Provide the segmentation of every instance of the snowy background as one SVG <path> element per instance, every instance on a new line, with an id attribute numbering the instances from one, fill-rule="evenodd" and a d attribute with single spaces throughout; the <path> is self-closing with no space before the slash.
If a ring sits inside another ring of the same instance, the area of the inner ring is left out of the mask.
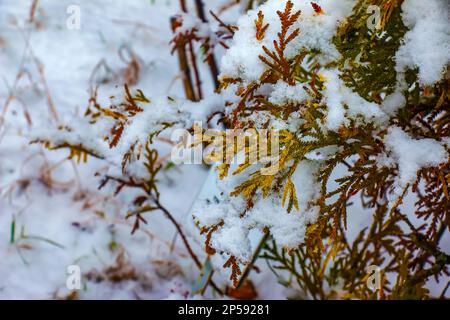
<path id="1" fill-rule="evenodd" d="M 176 0 L 40 0 L 34 12 L 32 0 L 0 0 L 0 275 L 0 299 L 38 299 L 67 298 L 92 299 L 157 299 L 188 298 L 199 272 L 188 255 L 175 229 L 159 211 L 146 216 L 149 223 L 131 236 L 132 222 L 124 219 L 133 193 L 125 192 L 113 198 L 113 186 L 98 191 L 99 180 L 93 175 L 107 170 L 108 163 L 90 158 L 87 164 L 77 165 L 74 160 L 67 160 L 68 151 L 49 152 L 40 145 L 29 145 L 30 138 L 36 130 L 56 126 L 60 120 L 73 115 L 82 116 L 88 104 L 93 83 L 99 84 L 98 102 L 107 106 L 110 97 L 123 95 L 123 83 L 132 80 L 147 96 L 184 95 L 176 55 L 171 55 L 170 41 L 173 35 L 170 29 L 170 18 L 180 11 Z M 195 199 L 211 196 L 210 183 L 203 188 L 209 169 L 199 165 L 186 165 L 162 171 L 159 186 L 163 202 L 183 226 L 192 223 L 191 210 Z M 250 274 L 260 299 L 285 298 L 290 294 L 266 268 L 264 261 L 259 261 L 260 272 Z M 66 289 L 67 269 L 71 264 L 80 266 L 83 276 L 83 290 L 73 291 Z M 354 206 L 351 211 L 348 239 L 353 239 L 368 218 L 360 207 Z M 67 7 L 77 4 L 81 10 L 80 30 L 69 30 L 67 26 Z M 233 20 L 239 14 L 237 5 L 223 12 L 221 18 Z M 160 141 L 159 147 L 161 156 L 169 155 L 170 146 Z M 430 284 L 431 293 L 440 293 L 445 283 Z M 227 271 L 214 277 L 217 283 L 224 285 L 227 279 Z M 447 233 L 442 242 L 443 249 L 450 250 L 450 237 Z M 191 238 L 196 253 L 203 259 L 202 248 Z M 413 210 L 414 199 L 407 199 L 403 205 Z M 211 83 L 204 83 L 204 92 L 211 92 Z M 213 4 L 219 7 L 226 1 L 216 0 Z M 207 297 L 216 298 L 208 291 Z M 131 68 L 136 61 L 138 69 Z"/>
<path id="2" fill-rule="evenodd" d="M 183 94 L 181 83 L 176 78 L 179 69 L 176 57 L 170 54 L 170 17 L 178 11 L 178 2 L 169 0 L 95 1 L 64 1 L 40 0 L 32 24 L 28 23 L 32 1 L 0 0 L 0 255 L 0 298 L 66 298 L 71 292 L 66 288 L 67 266 L 79 265 L 83 274 L 83 288 L 75 297 L 84 299 L 99 298 L 159 299 L 185 296 L 198 275 L 198 271 L 187 254 L 173 226 L 158 212 L 149 217 L 149 224 L 131 236 L 132 221 L 126 221 L 125 216 L 129 199 L 126 192 L 115 198 L 111 197 L 111 189 L 97 191 L 98 179 L 94 179 L 94 173 L 105 168 L 105 163 L 90 159 L 89 163 L 78 166 L 67 158 L 67 151 L 49 152 L 39 145 L 29 145 L 29 137 L 36 129 L 53 125 L 67 114 L 84 114 L 90 95 L 89 89 L 93 81 L 102 82 L 99 91 L 99 103 L 108 103 L 109 96 L 123 92 L 124 77 L 132 54 L 139 62 L 139 72 L 136 87 L 145 89 L 146 95 Z M 184 222 L 207 174 L 207 170 L 201 166 L 186 166 L 162 172 L 160 186 L 163 201 L 180 222 Z M 68 5 L 78 4 L 81 9 L 81 30 L 69 30 L 66 25 Z"/>

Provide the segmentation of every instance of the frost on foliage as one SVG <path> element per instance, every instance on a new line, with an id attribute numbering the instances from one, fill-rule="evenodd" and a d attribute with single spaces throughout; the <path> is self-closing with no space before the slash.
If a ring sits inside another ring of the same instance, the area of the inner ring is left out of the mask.
<path id="1" fill-rule="evenodd" d="M 319 75 L 323 76 L 326 83 L 322 101 L 328 108 L 326 128 L 336 131 L 342 125 L 348 124 L 349 120 L 362 120 L 379 124 L 385 124 L 389 117 L 406 104 L 403 92 L 407 90 L 403 73 L 407 69 L 418 69 L 419 84 L 426 85 L 432 84 L 441 79 L 446 66 L 449 62 L 450 36 L 448 28 L 448 12 L 445 1 L 437 0 L 428 1 L 414 0 L 406 0 L 401 7 L 403 23 L 409 28 L 396 55 L 397 87 L 396 91 L 387 97 L 382 96 L 379 103 L 367 101 L 345 85 L 336 69 L 325 67 L 328 63 L 338 63 L 341 56 L 333 43 L 333 39 L 339 26 L 351 13 L 356 1 L 318 1 L 323 10 L 320 14 L 316 14 L 309 1 L 293 1 L 293 11 L 302 10 L 298 20 L 290 29 L 300 29 L 300 35 L 287 45 L 285 53 L 287 59 L 292 58 L 303 51 L 314 52 L 315 58 L 320 65 Z M 258 82 L 268 67 L 259 57 L 265 55 L 263 47 L 273 50 L 274 46 L 273 41 L 277 37 L 281 27 L 277 11 L 283 11 L 286 1 L 269 1 L 239 18 L 238 25 L 239 29 L 235 34 L 232 45 L 221 60 L 221 78 L 240 79 L 243 84 Z M 297 82 L 294 86 L 280 81 L 269 88 L 268 101 L 278 105 L 295 102 L 301 103 L 310 100 L 310 93 L 303 89 L 304 84 Z M 260 12 L 264 15 L 264 24 L 268 25 L 262 38 L 255 37 L 255 23 Z M 308 70 L 308 64 L 301 65 Z"/>
<path id="2" fill-rule="evenodd" d="M 182 12 L 183 13 L 179 13 L 177 17 L 180 19 L 181 26 L 179 26 L 176 30 L 178 34 L 183 34 L 191 32 L 194 30 L 197 36 L 206 38 L 211 37 L 212 33 L 210 29 L 210 25 L 202 21 L 195 15 L 190 14 Z"/>
<path id="3" fill-rule="evenodd" d="M 416 180 L 418 171 L 422 168 L 437 166 L 447 161 L 448 155 L 442 143 L 432 139 L 415 140 L 397 127 L 389 128 L 398 110 L 406 105 L 408 94 L 404 71 L 418 69 L 419 84 L 431 84 L 441 79 L 448 60 L 448 23 L 443 17 L 445 12 L 443 2 L 436 0 L 430 2 L 430 9 L 425 1 L 406 0 L 402 6 L 402 20 L 409 29 L 397 53 L 392 53 L 396 60 L 396 67 L 392 92 L 388 95 L 373 92 L 373 97 L 366 95 L 367 100 L 358 93 L 345 78 L 342 69 L 352 68 L 335 47 L 333 39 L 341 25 L 351 13 L 358 1 L 317 1 L 322 9 L 320 13 L 316 12 L 309 1 L 283 1 L 269 0 L 256 9 L 248 12 L 239 19 L 232 45 L 221 60 L 221 78 L 226 85 L 222 92 L 230 103 L 226 107 L 228 115 L 238 115 L 234 120 L 259 128 L 265 126 L 279 130 L 287 130 L 307 144 L 311 137 L 302 137 L 299 128 L 308 119 L 302 119 L 303 109 L 318 109 L 324 112 L 322 119 L 315 119 L 317 126 L 332 137 L 334 133 L 352 134 L 353 127 L 372 125 L 374 136 L 385 136 L 386 153 L 377 157 L 378 166 L 398 167 L 398 184 L 403 187 Z M 207 245 L 223 253 L 233 255 L 244 262 L 251 258 L 251 230 L 268 230 L 279 246 L 294 249 L 303 243 L 308 224 L 316 222 L 320 211 L 313 202 L 322 196 L 316 172 L 322 168 L 325 161 L 332 159 L 341 151 L 333 142 L 323 147 L 318 147 L 303 155 L 291 179 L 298 198 L 298 209 L 288 213 L 283 207 L 282 197 L 276 193 L 264 198 L 258 190 L 252 199 L 250 207 L 240 196 L 236 198 L 228 196 L 239 183 L 229 186 L 223 190 L 224 198 L 219 201 L 200 205 L 193 212 L 199 225 L 211 231 Z M 299 36 L 294 36 L 283 51 L 284 56 L 270 53 L 277 52 L 276 46 L 283 41 L 281 34 L 282 16 L 286 9 L 292 17 L 299 9 L 301 13 L 286 34 L 295 35 L 298 28 Z M 293 66 L 299 57 L 302 70 L 313 75 L 312 79 L 298 74 L 294 77 L 289 74 L 297 72 Z M 255 97 L 264 97 L 266 102 L 259 104 L 258 98 L 247 98 L 245 89 Z M 287 71 L 281 67 L 284 57 L 288 64 Z M 243 109 L 255 107 L 256 111 L 245 113 Z M 273 65 L 267 62 L 267 55 L 274 61 Z M 291 180 L 281 182 L 289 186 Z M 282 184 L 280 194 L 286 186 Z"/>
<path id="4" fill-rule="evenodd" d="M 203 100 L 201 104 L 182 99 L 177 100 L 165 98 L 159 98 L 151 102 L 144 110 L 144 112 L 137 114 L 125 127 L 123 139 L 119 146 L 123 150 L 127 150 L 132 145 L 137 142 L 144 144 L 148 139 L 149 135 L 162 131 L 165 127 L 165 124 L 170 123 L 172 127 L 189 128 L 193 126 L 194 122 L 199 121 L 206 123 L 209 115 L 221 109 L 223 103 L 218 95 L 212 95 L 207 99 Z"/>
<path id="5" fill-rule="evenodd" d="M 387 117 L 377 104 L 369 102 L 364 99 L 347 87 L 339 77 L 339 72 L 336 70 L 329 70 L 322 72 L 325 79 L 324 101 L 328 108 L 327 122 L 326 124 L 329 129 L 334 130 L 338 130 L 341 125 L 348 125 L 348 119 L 351 118 L 355 119 L 360 115 L 367 123 L 374 122 L 380 123 L 388 118 Z"/>
<path id="6" fill-rule="evenodd" d="M 386 97 L 382 104 L 381 108 L 387 115 L 391 115 L 395 114 L 396 111 L 405 105 L 406 101 L 406 100 L 399 87 L 395 92 Z"/>
<path id="7" fill-rule="evenodd" d="M 384 140 L 387 150 L 391 155 L 383 160 L 380 164 L 388 165 L 397 164 L 399 171 L 399 180 L 398 182 L 401 187 L 405 187 L 407 184 L 415 181 L 418 171 L 422 168 L 437 166 L 448 161 L 449 155 L 442 144 L 432 139 L 423 139 L 417 140 L 412 138 L 399 127 L 391 127 L 386 135 Z"/>
<path id="8" fill-rule="evenodd" d="M 265 64 L 258 57 L 264 54 L 261 46 L 266 46 L 269 50 L 273 50 L 273 42 L 281 28 L 279 18 L 276 12 L 284 10 L 286 1 L 270 0 L 258 8 L 249 12 L 239 19 L 238 24 L 239 29 L 235 34 L 232 47 L 227 52 L 222 61 L 222 75 L 227 77 L 240 78 L 246 82 L 257 81 L 266 68 Z M 320 59 L 323 64 L 335 60 L 340 56 L 331 40 L 340 21 L 350 14 L 354 3 L 354 0 L 326 1 L 316 1 L 324 10 L 324 14 L 316 15 L 310 1 L 298 1 L 293 1 L 293 11 L 301 10 L 301 16 L 293 28 L 300 28 L 300 36 L 287 46 L 286 57 L 291 58 L 297 54 L 299 50 L 304 48 L 320 50 Z M 264 20 L 270 24 L 263 39 L 259 41 L 254 37 L 255 29 L 254 22 L 260 9 L 264 13 Z"/>
<path id="9" fill-rule="evenodd" d="M 217 226 L 212 233 L 209 245 L 220 253 L 234 256 L 240 261 L 245 263 L 249 262 L 252 256 L 252 249 L 251 244 L 252 230 L 258 230 L 262 232 L 267 229 L 280 246 L 290 249 L 295 249 L 305 241 L 306 229 L 308 225 L 315 222 L 318 216 L 319 209 L 312 204 L 320 194 L 320 187 L 316 182 L 316 175 L 320 163 L 316 161 L 303 161 L 298 166 L 292 178 L 298 192 L 298 202 L 299 210 L 294 210 L 289 213 L 283 207 L 280 195 L 272 194 L 266 198 L 258 196 L 252 208 L 248 209 L 246 201 L 240 197 L 230 197 L 229 194 L 243 177 L 237 176 L 229 177 L 217 184 L 217 188 L 221 191 L 222 198 L 215 201 L 198 201 L 195 205 L 193 211 L 194 218 L 202 228 L 210 228 Z"/>
<path id="10" fill-rule="evenodd" d="M 49 127 L 42 126 L 39 130 L 34 130 L 30 135 L 30 139 L 33 141 L 38 141 L 49 142 L 52 147 L 67 146 L 80 146 L 82 145 L 85 150 L 98 157 L 105 158 L 109 151 L 108 143 L 102 138 L 107 131 L 108 133 L 114 122 L 112 119 L 102 118 L 94 127 L 88 120 L 77 115 L 65 113 L 60 121 L 59 128 Z"/>
<path id="11" fill-rule="evenodd" d="M 145 101 L 133 101 L 140 110 L 132 116 L 128 116 L 126 112 L 121 114 L 114 108 L 100 110 L 104 116 L 96 117 L 94 122 L 90 117 L 71 116 L 66 115 L 59 125 L 59 130 L 52 128 L 42 129 L 33 133 L 32 140 L 48 142 L 52 148 L 69 147 L 79 147 L 90 154 L 102 158 L 114 159 L 116 156 L 120 157 L 136 145 L 145 145 L 153 135 L 158 134 L 166 128 L 191 128 L 195 121 L 207 122 L 208 116 L 221 109 L 223 104 L 222 98 L 218 95 L 211 95 L 200 104 L 188 100 L 165 97 L 158 97 Z M 120 139 L 113 143 L 110 137 L 119 122 L 121 124 Z"/>
<path id="12" fill-rule="evenodd" d="M 272 87 L 273 91 L 271 92 L 269 102 L 276 104 L 291 103 L 301 103 L 311 99 L 311 95 L 299 84 L 293 86 L 289 85 L 283 81 L 279 81 Z"/>
<path id="13" fill-rule="evenodd" d="M 203 48 L 208 50 L 203 53 L 207 56 L 213 53 L 212 49 L 220 41 L 218 35 L 211 29 L 211 25 L 209 23 L 203 22 L 200 18 L 195 15 L 183 12 L 176 15 L 177 20 L 174 40 L 184 38 L 182 37 L 191 38 L 195 38 L 199 40 L 201 39 L 208 46 L 203 46 Z"/>
<path id="14" fill-rule="evenodd" d="M 227 112 L 238 124 L 289 131 L 301 141 L 297 149 L 299 162 L 294 174 L 285 176 L 267 197 L 260 188 L 253 194 L 250 188 L 239 194 L 232 190 L 243 181 L 229 185 L 222 190 L 223 198 L 216 202 L 198 204 L 194 212 L 195 220 L 207 232 L 206 245 L 221 253 L 234 256 L 241 262 L 248 262 L 252 256 L 252 230 L 268 231 L 279 246 L 294 249 L 310 240 L 309 224 L 321 224 L 317 217 L 338 216 L 345 210 L 347 197 L 362 189 L 364 184 L 355 183 L 355 190 L 348 188 L 355 179 L 338 177 L 335 181 L 344 192 L 332 194 L 340 197 L 329 209 L 318 202 L 319 198 L 328 196 L 319 186 L 318 171 L 324 172 L 336 157 L 348 160 L 352 168 L 356 166 L 349 154 L 357 155 L 359 148 L 378 154 L 373 168 L 387 166 L 396 181 L 394 193 L 415 182 L 420 169 L 439 166 L 449 160 L 444 144 L 435 139 L 415 139 L 398 127 L 391 127 L 400 108 L 414 104 L 408 94 L 407 77 L 406 69 L 417 70 L 420 85 L 433 83 L 441 79 L 448 60 L 447 22 L 442 18 L 443 7 L 439 1 L 432 1 L 431 7 L 415 11 L 413 7 L 427 6 L 416 1 L 404 1 L 402 18 L 408 30 L 397 53 L 393 49 L 390 58 L 396 58 L 396 69 L 392 68 L 392 90 L 386 90 L 380 78 L 379 88 L 363 94 L 350 82 L 364 80 L 351 78 L 353 65 L 347 57 L 341 57 L 332 41 L 340 25 L 351 13 L 356 1 L 322 1 L 318 3 L 324 9 L 318 15 L 308 1 L 270 1 L 249 12 L 240 19 L 231 47 L 222 59 L 222 80 L 225 84 L 223 92 L 229 94 Z M 281 27 L 283 18 L 296 16 L 299 9 L 301 13 L 285 34 L 295 35 L 281 54 L 277 45 L 283 42 Z M 293 189 L 299 207 L 289 213 L 283 208 L 285 195 Z M 317 126 L 316 135 L 302 136 L 303 132 L 310 130 L 306 125 Z M 315 139 L 325 141 L 301 155 L 302 148 L 308 149 Z M 368 165 L 366 179 L 376 179 L 376 175 Z M 370 146 L 364 146 L 364 135 L 374 138 Z M 308 118 L 316 109 L 320 111 L 313 121 Z M 434 9 L 432 22 L 425 14 Z M 365 153 L 360 151 L 360 161 L 364 162 Z M 348 151 L 355 141 L 355 150 Z M 297 58 L 301 68 L 296 69 Z M 350 70 L 350 80 L 345 71 Z M 230 197 L 230 191 L 238 197 Z M 361 63 L 362 74 L 365 66 Z M 302 76 L 306 73 L 313 76 Z"/>
<path id="15" fill-rule="evenodd" d="M 419 83 L 426 85 L 430 85 L 438 81 L 442 78 L 446 66 L 450 61 L 450 43 L 449 16 L 449 5 L 447 0 L 431 0 L 427 1 L 419 0 L 405 0 L 402 5 L 402 16 L 404 24 L 410 29 L 405 35 L 403 44 L 397 53 L 397 71 L 403 71 L 406 67 L 419 69 Z"/>
<path id="16" fill-rule="evenodd" d="M 427 102 L 419 97 L 423 88 L 416 85 L 415 74 L 406 70 L 417 70 L 420 85 L 432 84 L 441 79 L 448 60 L 448 33 L 444 1 L 434 0 L 427 3 L 417 0 L 404 0 L 402 18 L 408 30 L 397 53 L 388 51 L 390 61 L 396 57 L 396 67 L 387 81 L 381 80 L 374 89 L 365 78 L 365 72 L 371 81 L 375 81 L 367 62 L 358 63 L 363 52 L 350 59 L 343 50 L 337 50 L 338 42 L 334 37 L 344 29 L 339 28 L 349 15 L 356 15 L 365 1 L 343 0 L 321 0 L 317 5 L 307 1 L 268 0 L 262 6 L 241 16 L 230 48 L 222 58 L 221 94 L 212 94 L 199 103 L 165 97 L 148 100 L 141 96 L 129 110 L 122 104 L 95 111 L 101 114 L 98 118 L 69 119 L 62 123 L 60 131 L 41 132 L 37 138 L 51 143 L 56 148 L 61 145 L 82 146 L 93 154 L 109 160 L 119 160 L 137 145 L 143 145 L 167 128 L 191 128 L 195 121 L 205 122 L 214 113 L 223 113 L 223 123 L 233 129 L 261 128 L 282 131 L 280 170 L 272 177 L 258 175 L 255 166 L 221 169 L 220 176 L 226 179 L 217 183 L 220 195 L 209 201 L 198 201 L 193 210 L 194 219 L 204 238 L 206 252 L 211 255 L 218 253 L 229 258 L 224 266 L 233 268 L 232 280 L 236 283 L 240 263 L 249 263 L 254 253 L 254 233 L 269 233 L 278 246 L 293 250 L 305 243 L 323 251 L 322 239 L 329 222 L 333 222 L 328 240 L 337 240 L 338 225 L 346 218 L 349 199 L 358 193 L 373 198 L 372 205 L 378 205 L 378 196 L 392 192 L 382 189 L 392 178 L 396 179 L 395 192 L 415 182 L 419 169 L 439 166 L 448 160 L 448 139 L 441 143 L 437 138 L 415 139 L 393 123 L 406 128 L 417 119 L 398 118 L 396 112 L 407 104 L 417 116 L 418 122 L 436 119 L 438 112 L 423 120 L 415 105 Z M 181 14 L 176 37 L 195 39 L 199 37 L 216 42 L 208 24 L 188 14 Z M 347 176 L 331 170 L 344 163 L 352 174 Z M 129 165 L 126 172 L 134 177 L 142 175 L 134 165 Z M 351 82 L 361 82 L 368 92 L 361 92 Z M 350 38 L 350 44 L 359 49 L 367 43 L 356 43 Z M 363 69 L 361 77 L 352 77 L 356 68 Z M 329 184 L 338 184 L 335 191 L 327 190 Z M 380 179 L 376 168 L 387 167 L 391 170 L 381 170 Z M 445 130 L 443 126 L 433 129 L 436 134 Z M 443 106 L 445 95 L 438 94 L 443 97 L 436 107 Z M 385 42 L 378 49 L 384 51 Z M 428 99 L 434 94 L 426 93 Z"/>

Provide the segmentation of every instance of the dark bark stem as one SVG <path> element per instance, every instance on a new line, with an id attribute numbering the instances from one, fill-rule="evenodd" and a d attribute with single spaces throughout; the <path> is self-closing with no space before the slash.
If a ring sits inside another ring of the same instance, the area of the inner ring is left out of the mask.
<path id="1" fill-rule="evenodd" d="M 216 59 L 214 53 L 215 52 L 211 52 L 207 58 L 206 61 L 208 63 L 213 80 L 216 91 L 219 87 L 219 83 L 218 78 L 219 74 L 219 70 Z M 197 12 L 198 17 L 200 18 L 202 22 L 207 23 L 208 21 L 205 14 L 204 5 L 202 0 L 195 0 L 195 4 Z M 205 50 L 207 53 L 210 49 L 209 46 L 205 46 Z"/>
<path id="2" fill-rule="evenodd" d="M 179 63 L 180 69 L 183 75 L 183 83 L 185 91 L 186 98 L 192 101 L 196 101 L 196 98 L 193 87 L 191 75 L 191 71 L 189 65 L 189 63 L 186 51 L 186 46 L 182 39 L 176 39 L 176 50 L 178 54 Z M 176 19 L 172 19 L 171 24 L 174 33 L 176 28 L 175 20 Z"/>
<path id="3" fill-rule="evenodd" d="M 154 201 L 156 205 L 166 216 L 172 223 L 175 227 L 183 242 L 189 254 L 194 261 L 197 267 L 201 270 L 203 267 L 202 263 L 200 261 L 194 252 L 187 239 L 180 225 L 179 224 L 169 211 L 160 203 L 158 199 L 155 199 Z M 214 289 L 215 290 L 221 295 L 223 295 L 223 293 L 221 289 L 216 285 L 212 279 L 209 282 Z"/>
<path id="4" fill-rule="evenodd" d="M 186 3 L 185 0 L 180 0 L 180 6 L 182 10 L 182 11 L 186 13 L 187 11 Z"/>
<path id="5" fill-rule="evenodd" d="M 189 44 L 189 48 L 191 59 L 192 64 L 194 72 L 195 83 L 197 90 L 197 101 L 198 101 L 202 100 L 203 96 L 201 85 L 200 73 L 199 72 L 197 62 L 197 57 L 194 51 L 194 47 L 192 41 L 190 41 Z"/>
<path id="6" fill-rule="evenodd" d="M 207 20 L 204 9 L 204 5 L 202 0 L 195 0 L 195 3 L 198 17 L 203 21 L 201 22 L 207 22 Z"/>
<path id="7" fill-rule="evenodd" d="M 172 215 L 159 201 L 160 200 L 154 199 L 155 203 L 157 207 L 161 210 L 172 223 L 181 237 L 184 244 L 188 252 L 194 261 L 197 266 L 197 267 L 202 268 L 202 264 L 196 255 L 193 251 L 181 227 Z"/>

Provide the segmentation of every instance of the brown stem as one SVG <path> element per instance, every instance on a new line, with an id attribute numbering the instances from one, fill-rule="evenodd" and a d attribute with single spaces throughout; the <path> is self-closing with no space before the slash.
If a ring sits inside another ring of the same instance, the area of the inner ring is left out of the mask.
<path id="1" fill-rule="evenodd" d="M 184 0 L 180 0 L 180 6 L 182 10 L 182 11 L 186 13 L 187 12 L 186 1 Z"/>
<path id="2" fill-rule="evenodd" d="M 180 225 L 169 211 L 160 203 L 158 195 L 154 195 L 151 190 L 146 187 L 145 183 L 137 181 L 131 178 L 127 180 L 117 177 L 107 175 L 104 179 L 99 188 L 101 188 L 107 184 L 109 180 L 119 183 L 119 190 L 115 193 L 120 192 L 123 186 L 134 188 L 142 189 L 153 202 L 159 210 L 161 210 L 169 220 L 174 226 L 181 237 L 184 244 L 190 256 L 194 261 L 196 266 L 201 270 L 204 267 L 200 261 L 190 245 Z M 211 278 L 209 283 L 221 296 L 223 293 Z"/>
<path id="3" fill-rule="evenodd" d="M 172 215 L 159 201 L 159 200 L 155 199 L 154 201 L 156 205 L 166 216 L 172 223 L 181 237 L 184 244 L 190 255 L 194 261 L 197 266 L 201 269 L 202 265 L 200 261 L 196 255 L 193 251 L 181 227 Z"/>
<path id="4" fill-rule="evenodd" d="M 194 49 L 192 41 L 189 41 L 189 50 L 191 58 L 192 65 L 193 67 L 195 80 L 197 91 L 197 101 L 200 101 L 203 97 L 203 95 L 201 85 L 201 81 L 197 63 L 197 58 Z"/>
<path id="5" fill-rule="evenodd" d="M 219 83 L 218 78 L 219 74 L 219 70 L 217 64 L 214 53 L 211 53 L 208 58 L 207 61 L 210 68 L 211 73 L 215 87 L 216 90 L 219 89 L 220 84 Z"/>
<path id="6" fill-rule="evenodd" d="M 179 224 L 169 211 L 160 203 L 158 199 L 155 199 L 154 201 L 156 205 L 166 216 L 172 223 L 175 227 L 181 238 L 189 254 L 194 261 L 197 267 L 201 270 L 203 267 L 202 263 L 201 263 L 191 247 L 180 225 Z M 211 286 L 221 295 L 223 295 L 223 293 L 214 282 L 211 278 L 210 282 Z"/>
<path id="7" fill-rule="evenodd" d="M 447 290 L 450 286 L 450 281 L 448 281 L 446 285 L 442 291 L 441 295 L 440 295 L 439 299 L 445 299 L 446 292 Z"/>
<path id="8" fill-rule="evenodd" d="M 196 99 L 192 83 L 191 74 L 186 51 L 186 47 L 183 39 L 176 39 L 176 50 L 178 54 L 180 69 L 183 74 L 183 83 L 185 91 L 186 98 L 192 101 L 196 101 Z M 176 19 L 173 18 L 171 21 L 172 26 L 172 30 L 175 32 L 177 26 L 176 23 Z"/>
<path id="9" fill-rule="evenodd" d="M 249 264 L 246 265 L 245 269 L 236 286 L 238 290 L 247 278 L 255 263 L 259 256 L 262 249 L 263 249 L 266 242 L 269 237 L 269 233 L 270 232 L 266 231 L 260 241 L 256 249 L 253 254 L 252 259 Z"/>
<path id="10" fill-rule="evenodd" d="M 32 4 L 30 8 L 29 17 L 28 22 L 31 23 L 34 21 L 35 14 L 37 10 L 39 0 L 33 0 Z"/>
<path id="11" fill-rule="evenodd" d="M 203 21 L 201 22 L 207 22 L 206 16 L 204 10 L 204 5 L 202 0 L 195 0 L 195 3 L 198 17 Z"/>
<path id="12" fill-rule="evenodd" d="M 222 27 L 226 29 L 230 32 L 231 35 L 233 35 L 235 34 L 235 30 L 231 27 L 225 23 L 211 10 L 209 12 L 213 17 L 219 24 Z"/>
<path id="13" fill-rule="evenodd" d="M 211 76 L 212 76 L 216 91 L 219 87 L 219 80 L 218 82 L 219 71 L 217 63 L 215 56 L 213 52 L 211 52 L 206 60 L 210 68 Z M 208 22 L 208 21 L 205 14 L 203 1 L 201 0 L 195 0 L 195 3 L 198 17 L 205 23 Z M 209 46 L 205 45 L 205 52 L 209 52 Z"/>

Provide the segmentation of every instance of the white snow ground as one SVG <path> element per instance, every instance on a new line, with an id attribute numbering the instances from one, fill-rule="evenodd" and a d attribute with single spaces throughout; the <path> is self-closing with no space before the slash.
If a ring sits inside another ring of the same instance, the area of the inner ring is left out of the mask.
<path id="1" fill-rule="evenodd" d="M 98 192 L 98 179 L 94 178 L 94 173 L 105 168 L 105 163 L 91 158 L 87 164 L 78 165 L 67 159 L 67 151 L 49 152 L 39 145 L 29 145 L 29 135 L 38 128 L 57 125 L 50 108 L 54 106 L 59 117 L 73 113 L 82 115 L 88 103 L 91 80 L 104 80 L 99 89 L 99 102 L 107 106 L 110 95 L 122 93 L 123 75 L 129 61 L 129 52 L 133 51 L 140 64 L 140 76 L 136 88 L 142 88 L 146 95 L 183 95 L 181 84 L 175 77 L 178 73 L 177 58 L 170 54 L 169 42 L 172 36 L 169 26 L 169 18 L 178 11 L 178 1 L 170 0 L 93 1 L 71 0 L 40 0 L 32 25 L 28 23 L 32 1 L 0 0 L 0 272 L 0 299 L 40 299 L 63 298 L 98 299 L 159 299 L 186 298 L 198 273 L 172 225 L 159 212 L 147 217 L 149 224 L 133 235 L 129 234 L 133 223 L 124 219 L 132 193 L 126 191 L 115 198 L 111 197 L 112 187 Z M 208 171 L 200 166 L 191 165 L 164 172 L 159 185 L 163 202 L 183 225 L 188 218 L 191 205 L 197 196 Z M 281 289 L 275 290 L 276 280 L 267 272 L 254 278 L 260 298 L 282 298 Z M 67 269 L 71 265 L 78 265 L 82 273 L 82 289 L 74 293 L 66 287 Z M 68 30 L 68 5 L 78 5 L 81 10 L 80 30 Z M 196 250 L 200 257 L 203 251 L 198 245 Z M 124 281 L 114 281 L 115 277 L 123 277 Z"/>
<path id="2" fill-rule="evenodd" d="M 140 61 L 141 71 L 138 87 L 145 88 L 146 94 L 182 94 L 181 87 L 173 78 L 178 69 L 176 58 L 170 55 L 169 41 L 171 37 L 168 18 L 177 11 L 178 2 L 165 0 L 147 1 L 66 1 L 40 0 L 31 29 L 27 22 L 32 1 L 1 0 L 0 5 L 0 103 L 1 107 L 0 140 L 0 275 L 0 298 L 41 299 L 66 297 L 70 292 L 66 287 L 66 268 L 70 265 L 79 265 L 83 274 L 97 274 L 114 265 L 119 254 L 123 251 L 130 280 L 122 282 L 83 280 L 84 289 L 78 292 L 78 298 L 91 298 L 162 299 L 173 295 L 183 297 L 198 274 L 179 239 L 174 242 L 175 230 L 159 212 L 148 218 L 150 224 L 132 236 L 130 222 L 124 221 L 128 193 L 115 198 L 108 197 L 111 190 L 97 191 L 98 181 L 92 175 L 106 164 L 92 160 L 77 167 L 70 161 L 65 161 L 67 151 L 49 152 L 37 145 L 29 145 L 28 135 L 38 127 L 56 125 L 49 108 L 48 96 L 50 96 L 59 116 L 63 117 L 65 113 L 83 113 L 89 98 L 89 80 L 96 65 L 103 59 L 116 76 L 102 68 L 96 75 L 108 81 L 98 89 L 100 101 L 107 104 L 109 95 L 122 90 L 121 74 L 128 64 L 119 57 L 119 51 L 127 53 L 125 48 L 132 49 Z M 160 185 L 164 202 L 180 221 L 184 220 L 207 172 L 197 165 L 165 173 Z M 81 30 L 70 30 L 66 27 L 67 7 L 77 3 L 81 9 Z M 47 86 L 46 90 L 37 66 L 37 59 L 41 65 Z M 12 225 L 15 225 L 15 239 L 11 239 Z M 10 94 L 14 98 L 7 103 Z M 25 233 L 20 237 L 22 227 Z"/>
<path id="3" fill-rule="evenodd" d="M 171 224 L 159 212 L 146 217 L 150 223 L 135 234 L 130 236 L 131 222 L 124 219 L 131 193 L 125 192 L 115 198 L 110 196 L 113 188 L 97 191 L 98 181 L 93 174 L 105 167 L 105 163 L 91 158 L 88 163 L 77 166 L 66 159 L 68 151 L 48 152 L 39 145 L 29 145 L 29 135 L 38 128 L 55 125 L 56 121 L 51 111 L 52 105 L 61 119 L 67 113 L 82 114 L 88 104 L 90 79 L 104 80 L 99 89 L 99 102 L 107 105 L 109 96 L 122 93 L 123 73 L 129 61 L 127 53 L 134 52 L 141 66 L 140 77 L 136 87 L 143 89 L 147 96 L 169 94 L 183 96 L 181 85 L 175 78 L 178 68 L 176 57 L 170 55 L 169 41 L 172 35 L 169 26 L 169 17 L 178 11 L 178 0 L 40 0 L 32 25 L 27 24 L 32 0 L 0 0 L 0 275 L 0 299 L 44 299 L 74 297 L 82 299 L 158 299 L 185 298 L 198 273 Z M 207 175 L 207 169 L 192 165 L 164 172 L 160 185 L 163 202 L 182 224 L 190 219 L 189 210 L 198 194 Z M 286 298 L 286 293 L 262 262 L 262 274 L 252 274 L 259 298 Z M 83 274 L 83 288 L 74 295 L 66 287 L 68 265 L 79 265 Z M 66 10 L 69 5 L 78 5 L 81 9 L 81 29 L 70 31 L 65 23 L 69 15 Z M 354 216 L 353 224 L 358 230 L 366 219 L 362 214 Z M 216 282 L 225 282 L 225 277 L 216 276 Z M 93 77 L 93 71 L 103 61 L 102 65 Z M 450 239 L 445 239 L 446 246 L 450 248 Z M 200 256 L 202 251 L 197 245 L 196 250 Z M 126 280 L 113 281 L 118 277 Z"/>

